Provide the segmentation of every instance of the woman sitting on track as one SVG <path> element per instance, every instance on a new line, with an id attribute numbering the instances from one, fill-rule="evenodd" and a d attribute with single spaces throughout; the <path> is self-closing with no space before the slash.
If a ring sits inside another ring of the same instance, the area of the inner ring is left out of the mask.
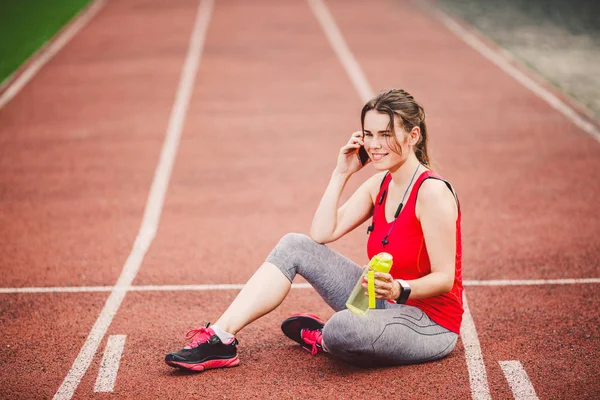
<path id="1" fill-rule="evenodd" d="M 283 237 L 225 312 L 215 323 L 189 332 L 190 343 L 181 350 L 167 355 L 165 361 L 171 366 L 195 371 L 238 365 L 236 333 L 250 323 L 273 310 L 284 300 L 297 273 L 303 276 L 336 312 L 327 323 L 310 314 L 297 314 L 282 322 L 283 332 L 313 354 L 323 351 L 343 360 L 362 366 L 376 366 L 418 363 L 439 359 L 449 354 L 457 342 L 463 312 L 462 301 L 460 211 L 452 186 L 428 168 L 427 137 L 424 109 L 404 90 L 390 90 L 375 97 L 364 106 L 361 116 L 363 131 L 355 132 L 339 154 L 337 164 L 313 219 L 310 237 L 300 234 L 288 234 Z M 369 258 L 384 250 L 393 256 L 393 266 L 389 274 L 376 272 L 377 307 L 362 317 L 345 308 L 346 300 L 363 271 L 360 266 L 322 244 L 335 241 L 363 223 L 373 215 L 367 247 Z M 337 207 L 347 180 L 363 166 L 356 154 L 362 145 L 365 149 L 373 165 L 378 172 L 362 184 L 344 205 Z"/>

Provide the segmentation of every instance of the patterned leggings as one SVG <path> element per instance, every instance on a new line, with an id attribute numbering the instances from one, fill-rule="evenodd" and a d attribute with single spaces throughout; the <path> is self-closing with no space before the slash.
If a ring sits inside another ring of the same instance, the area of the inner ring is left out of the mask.
<path id="1" fill-rule="evenodd" d="M 284 236 L 268 256 L 266 261 L 277 266 L 291 282 L 298 273 L 305 278 L 316 290 L 319 294 L 336 312 L 325 325 L 323 331 L 323 339 L 330 354 L 345 361 L 364 367 L 390 365 L 415 364 L 443 358 L 451 352 L 457 341 L 458 335 L 435 323 L 420 309 L 412 306 L 393 304 L 383 300 L 377 300 L 377 309 L 370 310 L 365 316 L 359 316 L 346 309 L 345 303 L 351 291 L 363 272 L 360 266 L 324 245 L 318 244 L 306 235 L 292 233 Z"/>

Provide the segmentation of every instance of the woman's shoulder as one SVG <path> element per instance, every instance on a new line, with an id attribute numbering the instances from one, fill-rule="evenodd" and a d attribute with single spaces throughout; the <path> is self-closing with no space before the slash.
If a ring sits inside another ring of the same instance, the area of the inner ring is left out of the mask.
<path id="1" fill-rule="evenodd" d="M 453 198 L 452 192 L 449 187 L 447 181 L 440 177 L 436 176 L 432 176 L 427 178 L 421 183 L 418 194 L 420 199 L 430 200 L 441 199 L 445 197 L 449 193 Z"/>
<path id="2" fill-rule="evenodd" d="M 432 179 L 425 179 L 422 183 L 419 189 L 417 199 L 417 208 L 434 210 L 439 211 L 454 212 L 456 209 L 456 199 L 452 189 L 448 182 L 437 176 Z"/>
<path id="3" fill-rule="evenodd" d="M 385 178 L 388 172 L 386 171 L 376 173 L 367 179 L 362 185 L 368 190 L 370 196 L 374 203 L 379 192 Z"/>
<path id="4" fill-rule="evenodd" d="M 371 189 L 377 194 L 382 186 L 383 186 L 385 180 L 388 174 L 388 171 L 383 171 L 375 174 L 370 177 L 366 182 L 370 188 Z"/>
<path id="5" fill-rule="evenodd" d="M 424 172 L 423 179 L 420 186 L 419 193 L 423 192 L 427 193 L 426 196 L 434 197 L 439 196 L 445 197 L 448 191 L 452 194 L 452 198 L 456 196 L 456 193 L 451 183 L 445 178 L 436 172 L 432 170 L 428 170 Z"/>

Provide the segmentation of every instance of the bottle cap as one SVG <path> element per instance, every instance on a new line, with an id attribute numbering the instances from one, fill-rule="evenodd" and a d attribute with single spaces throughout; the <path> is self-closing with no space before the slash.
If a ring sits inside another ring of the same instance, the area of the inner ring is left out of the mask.
<path id="1" fill-rule="evenodd" d="M 369 263 L 369 267 L 375 271 L 380 272 L 388 273 L 391 269 L 393 263 L 393 259 L 392 255 L 386 252 L 381 252 L 376 255 L 371 259 Z"/>

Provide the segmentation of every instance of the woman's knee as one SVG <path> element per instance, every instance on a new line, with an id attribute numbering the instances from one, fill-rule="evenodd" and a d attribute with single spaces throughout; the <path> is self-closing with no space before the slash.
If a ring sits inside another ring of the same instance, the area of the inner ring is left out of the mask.
<path id="1" fill-rule="evenodd" d="M 295 248 L 307 246 L 312 246 L 318 244 L 307 235 L 299 233 L 286 233 L 280 240 L 277 245 L 277 247 L 290 248 Z"/>
<path id="2" fill-rule="evenodd" d="M 360 325 L 361 325 L 360 317 L 346 309 L 336 313 L 328 320 L 323 329 L 323 339 L 328 350 L 334 355 L 347 353 L 357 351 L 362 347 L 362 343 L 365 339 L 365 335 L 361 333 Z"/>
<path id="3" fill-rule="evenodd" d="M 275 259 L 286 262 L 291 255 L 295 254 L 299 251 L 310 251 L 310 248 L 318 244 L 315 242 L 307 235 L 298 233 L 287 233 L 279 241 L 272 251 L 269 256 L 270 259 Z"/>
<path id="4" fill-rule="evenodd" d="M 323 341 L 325 346 L 331 355 L 341 360 L 360 367 L 369 367 L 386 365 L 385 361 L 379 359 L 372 349 L 373 336 L 368 319 L 364 316 L 359 316 L 348 310 L 342 310 L 334 315 L 327 323 L 323 330 Z"/>
<path id="5" fill-rule="evenodd" d="M 278 243 L 267 257 L 266 261 L 278 267 L 291 282 L 293 280 L 297 272 L 297 257 L 294 256 L 300 251 L 310 251 L 311 246 L 318 245 L 309 236 L 298 233 L 288 233 L 282 237 Z"/>

